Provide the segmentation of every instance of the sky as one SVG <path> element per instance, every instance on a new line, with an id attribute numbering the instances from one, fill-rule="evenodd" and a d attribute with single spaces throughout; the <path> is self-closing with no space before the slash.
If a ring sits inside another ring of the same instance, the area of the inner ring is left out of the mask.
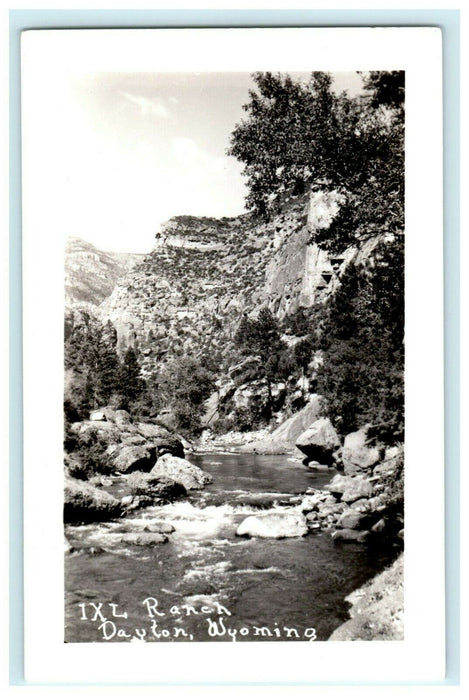
<path id="1" fill-rule="evenodd" d="M 75 236 L 85 239 L 103 250 L 145 253 L 152 249 L 155 235 L 163 222 L 175 215 L 234 216 L 243 212 L 246 190 L 242 174 L 242 165 L 235 158 L 226 156 L 231 132 L 244 115 L 242 107 L 249 99 L 248 90 L 254 86 L 249 73 L 138 73 L 97 72 L 70 76 L 54 87 L 54 92 L 45 96 L 48 118 L 42 122 L 41 145 L 47 186 L 55 193 L 51 224 L 65 236 Z M 355 94 L 360 90 L 361 78 L 355 73 L 337 73 L 335 77 L 335 88 Z"/>

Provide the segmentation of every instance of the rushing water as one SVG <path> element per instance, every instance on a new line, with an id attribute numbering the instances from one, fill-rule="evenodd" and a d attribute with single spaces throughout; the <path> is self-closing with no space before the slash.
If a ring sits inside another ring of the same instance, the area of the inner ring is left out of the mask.
<path id="1" fill-rule="evenodd" d="M 294 641 L 311 637 L 324 640 L 348 617 L 344 597 L 388 564 L 394 553 L 377 551 L 355 543 L 336 544 L 327 533 L 314 532 L 302 538 L 275 539 L 239 538 L 235 534 L 240 521 L 260 510 L 294 507 L 291 499 L 310 487 L 321 488 L 331 479 L 331 473 L 314 472 L 283 456 L 229 455 L 191 455 L 192 461 L 213 475 L 213 484 L 183 500 L 167 505 L 143 509 L 122 520 L 109 523 L 66 527 L 66 534 L 75 551 L 65 556 L 65 638 L 67 642 L 136 641 L 145 634 L 145 641 L 231 641 L 235 629 L 237 640 Z M 151 546 L 123 545 L 120 534 L 124 526 L 128 532 L 141 532 L 157 519 L 175 527 L 167 543 Z M 124 478 L 107 489 L 118 496 L 128 493 Z M 231 628 L 232 636 L 223 631 Z M 220 631 L 223 636 L 211 636 Z"/>

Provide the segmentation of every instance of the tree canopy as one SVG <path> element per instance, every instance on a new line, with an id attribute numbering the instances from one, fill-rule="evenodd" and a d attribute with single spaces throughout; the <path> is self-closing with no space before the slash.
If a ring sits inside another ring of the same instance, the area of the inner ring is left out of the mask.
<path id="1" fill-rule="evenodd" d="M 250 91 L 250 101 L 242 107 L 248 115 L 233 131 L 228 152 L 243 163 L 249 191 L 246 201 L 247 208 L 266 219 L 275 214 L 286 196 L 300 194 L 309 185 L 337 191 L 343 195 L 343 206 L 331 229 L 322 232 L 317 242 L 334 252 L 386 230 L 394 236 L 402 231 L 404 215 L 404 112 L 403 108 L 404 72 L 380 72 L 366 73 L 363 80 L 364 93 L 354 97 L 334 92 L 331 74 L 315 71 L 307 82 L 294 80 L 287 74 L 254 73 L 253 78 L 257 89 Z"/>

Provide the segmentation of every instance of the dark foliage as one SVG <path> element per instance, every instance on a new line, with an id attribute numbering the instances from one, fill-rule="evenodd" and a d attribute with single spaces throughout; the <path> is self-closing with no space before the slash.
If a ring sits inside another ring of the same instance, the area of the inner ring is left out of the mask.
<path id="1" fill-rule="evenodd" d="M 343 276 L 341 286 L 327 306 L 321 341 L 323 352 L 323 364 L 317 376 L 317 390 L 327 398 L 328 410 L 338 429 L 345 435 L 366 423 L 373 424 L 375 434 L 392 443 L 402 440 L 404 431 L 404 357 L 403 340 L 404 318 L 403 249 L 389 243 L 380 246 L 375 255 L 373 268 L 351 264 Z"/>
<path id="2" fill-rule="evenodd" d="M 329 413 L 342 433 L 353 431 L 365 423 L 373 424 L 372 433 L 390 442 L 402 441 L 404 428 L 404 345 L 404 97 L 405 77 L 402 71 L 373 71 L 363 75 L 363 93 L 356 97 L 334 94 L 330 75 L 314 72 L 308 82 L 295 81 L 289 76 L 257 73 L 253 75 L 256 85 L 245 108 L 248 117 L 234 129 L 229 153 L 243 162 L 249 190 L 246 205 L 266 220 L 277 212 L 284 201 L 308 188 L 335 192 L 340 202 L 339 211 L 329 227 L 312 231 L 312 240 L 331 255 L 343 253 L 347 248 L 368 249 L 362 258 L 368 260 L 367 266 L 353 260 L 342 277 L 339 289 L 326 305 L 317 308 L 311 313 L 298 313 L 285 320 L 285 331 L 301 337 L 289 361 L 290 370 L 306 372 L 314 351 L 321 350 L 322 364 L 314 373 L 315 389 L 325 397 Z M 255 351 L 252 325 L 245 319 L 238 333 L 239 342 Z M 280 353 L 274 350 L 272 363 L 277 367 Z M 272 360 L 264 356 L 264 365 Z"/>
<path id="3" fill-rule="evenodd" d="M 117 348 L 117 334 L 110 321 L 103 325 L 99 320 L 87 312 L 75 312 L 66 319 L 65 348 L 65 366 L 67 377 L 64 407 L 67 419 L 71 422 L 88 419 L 90 411 L 105 405 L 112 404 L 116 407 L 134 412 L 135 407 L 141 408 L 147 394 L 147 386 L 141 375 L 140 365 L 135 349 L 129 347 L 123 357 L 119 356 Z"/>
<path id="4" fill-rule="evenodd" d="M 241 356 L 255 358 L 257 362 L 256 369 L 256 378 L 266 380 L 268 395 L 268 400 L 266 408 L 259 417 L 265 420 L 271 417 L 274 406 L 272 394 L 272 383 L 287 379 L 293 368 L 293 362 L 292 353 L 281 337 L 279 322 L 267 307 L 263 307 L 255 320 L 244 316 L 239 325 L 235 338 Z M 250 416 L 248 420 L 254 426 L 256 421 L 255 416 Z"/>
<path id="5" fill-rule="evenodd" d="M 165 366 L 158 376 L 158 384 L 163 404 L 170 407 L 176 419 L 178 430 L 190 434 L 197 434 L 201 429 L 201 420 L 204 410 L 204 402 L 215 389 L 215 375 L 213 367 L 208 359 L 187 356 L 174 359 Z"/>
<path id="6" fill-rule="evenodd" d="M 86 480 L 97 474 L 104 475 L 112 472 L 108 456 L 106 454 L 107 444 L 98 434 L 90 432 L 83 435 L 72 433 L 67 425 L 66 426 L 64 446 L 65 450 L 71 457 L 67 457 L 66 464 L 69 474 L 75 478 Z"/>

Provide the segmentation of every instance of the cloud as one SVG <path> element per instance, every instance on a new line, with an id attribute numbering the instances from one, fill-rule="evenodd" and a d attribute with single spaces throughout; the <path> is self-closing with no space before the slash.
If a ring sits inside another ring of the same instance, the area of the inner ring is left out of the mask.
<path id="1" fill-rule="evenodd" d="M 202 176 L 204 174 L 216 174 L 221 175 L 226 170 L 226 161 L 224 158 L 211 156 L 198 146 L 192 139 L 185 137 L 177 137 L 172 140 L 172 150 L 176 158 L 185 169 L 191 171 L 196 175 Z"/>
<path id="2" fill-rule="evenodd" d="M 145 116 L 155 116 L 163 118 L 169 118 L 169 111 L 161 101 L 157 98 L 149 98 L 141 96 L 137 96 L 127 92 L 121 91 L 118 93 L 129 102 L 138 106 L 142 115 Z"/>

